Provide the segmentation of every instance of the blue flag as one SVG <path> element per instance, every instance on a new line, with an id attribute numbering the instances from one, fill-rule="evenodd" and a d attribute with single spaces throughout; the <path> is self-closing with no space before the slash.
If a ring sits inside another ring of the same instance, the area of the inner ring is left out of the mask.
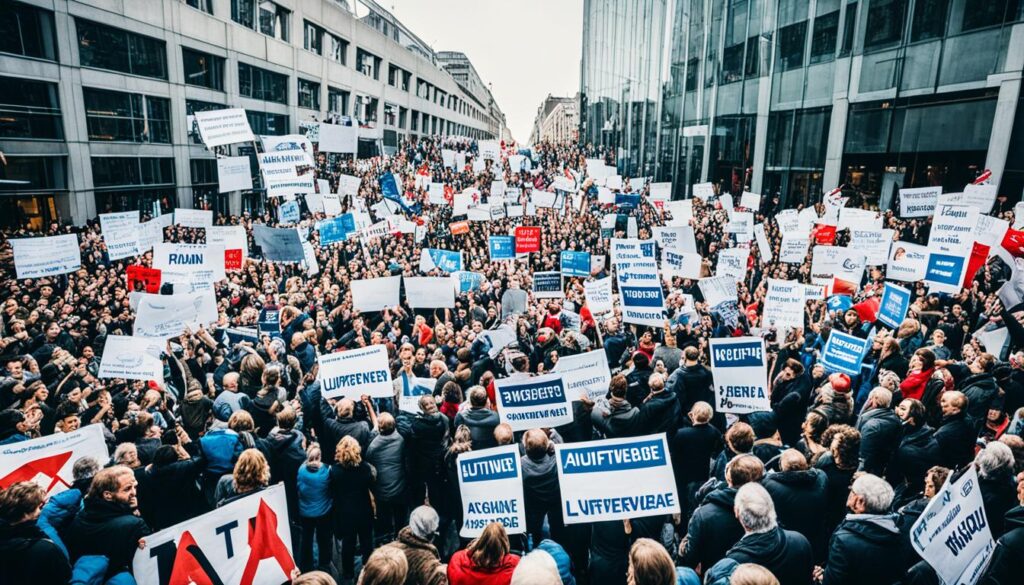
<path id="1" fill-rule="evenodd" d="M 405 213 L 417 215 L 420 213 L 421 206 L 418 202 L 416 205 L 411 206 L 406 203 L 401 195 L 396 178 L 393 173 L 385 173 L 380 177 L 379 182 L 383 198 L 396 203 L 402 208 Z"/>

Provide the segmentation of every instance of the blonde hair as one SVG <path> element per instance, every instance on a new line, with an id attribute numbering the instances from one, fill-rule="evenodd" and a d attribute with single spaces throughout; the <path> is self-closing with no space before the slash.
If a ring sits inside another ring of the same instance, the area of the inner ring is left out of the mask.
<path id="1" fill-rule="evenodd" d="M 627 576 L 627 585 L 674 585 L 676 581 L 676 573 L 674 564 L 666 549 L 660 544 L 649 538 L 640 538 L 633 545 L 629 553 L 629 562 Z"/>
<path id="2" fill-rule="evenodd" d="M 236 492 L 240 494 L 256 490 L 266 486 L 270 479 L 270 469 L 267 460 L 259 450 L 252 448 L 242 452 L 233 470 L 233 483 Z"/>
<path id="3" fill-rule="evenodd" d="M 358 466 L 362 463 L 361 448 L 356 439 L 351 436 L 346 436 L 339 441 L 336 448 L 335 461 L 345 467 L 353 468 Z"/>
<path id="4" fill-rule="evenodd" d="M 306 450 L 306 467 L 311 471 L 317 471 L 322 465 L 322 454 L 321 449 L 318 443 L 311 443 Z"/>
<path id="5" fill-rule="evenodd" d="M 238 432 L 253 431 L 255 428 L 254 420 L 249 412 L 244 410 L 238 410 L 231 414 L 228 420 L 228 429 Z"/>
<path id="6" fill-rule="evenodd" d="M 392 546 L 384 546 L 377 549 L 372 553 L 364 566 L 357 585 L 402 585 L 406 581 L 409 570 L 408 560 L 402 551 Z"/>
<path id="7" fill-rule="evenodd" d="M 478 567 L 488 569 L 498 567 L 510 550 L 510 544 L 504 527 L 501 523 L 490 522 L 483 530 L 480 536 L 469 544 L 467 551 L 474 564 Z"/>
<path id="8" fill-rule="evenodd" d="M 760 565 L 752 563 L 744 563 L 736 567 L 731 576 L 729 582 L 730 585 L 779 585 L 779 581 L 770 570 Z"/>

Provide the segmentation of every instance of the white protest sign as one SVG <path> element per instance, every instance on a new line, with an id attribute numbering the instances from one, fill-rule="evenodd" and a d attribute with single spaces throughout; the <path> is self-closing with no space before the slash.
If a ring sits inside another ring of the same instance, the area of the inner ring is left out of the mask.
<path id="1" fill-rule="evenodd" d="M 791 327 L 796 328 L 803 327 L 804 319 L 805 292 L 802 284 L 796 281 L 782 280 L 769 278 L 764 303 L 763 320 L 766 326 L 774 325 L 778 327 Z"/>
<path id="2" fill-rule="evenodd" d="M 674 249 L 678 251 L 696 253 L 697 251 L 694 231 L 692 226 L 686 225 L 669 227 L 657 226 L 653 226 L 654 238 L 660 247 L 665 248 Z"/>
<path id="3" fill-rule="evenodd" d="M 813 250 L 812 254 L 811 277 L 811 282 L 818 285 L 831 285 L 836 272 L 845 256 L 845 249 L 837 246 L 816 246 Z"/>
<path id="4" fill-rule="evenodd" d="M 107 250 L 109 260 L 113 261 L 136 256 L 142 253 L 139 244 L 139 227 L 137 224 L 132 226 L 118 226 L 103 230 L 103 237 Z"/>
<path id="5" fill-rule="evenodd" d="M 155 244 L 163 242 L 163 232 L 164 226 L 162 221 L 159 218 L 138 224 L 138 248 L 140 255 L 152 249 Z M 169 214 L 161 217 L 171 218 Z"/>
<path id="6" fill-rule="evenodd" d="M 593 401 L 606 395 L 609 389 L 611 378 L 606 352 L 602 349 L 584 353 L 560 357 L 551 372 L 561 374 L 565 387 L 566 392 L 572 401 L 579 400 L 579 396 L 584 393 Z"/>
<path id="7" fill-rule="evenodd" d="M 357 195 L 362 182 L 361 178 L 344 174 L 338 176 L 338 193 L 342 195 L 349 195 L 353 196 Z"/>
<path id="8" fill-rule="evenodd" d="M 907 282 L 916 282 L 924 279 L 926 275 L 929 253 L 928 247 L 901 241 L 897 241 L 892 243 L 892 249 L 886 272 L 887 278 Z"/>
<path id="9" fill-rule="evenodd" d="M 102 357 L 98 373 L 98 378 L 112 378 L 163 381 L 163 364 L 160 356 L 164 348 L 164 341 L 160 339 L 148 338 L 137 336 L 108 335 L 105 340 Z"/>
<path id="10" fill-rule="evenodd" d="M 715 307 L 724 302 L 737 301 L 737 283 L 735 278 L 727 275 L 717 275 L 717 276 L 701 279 L 698 284 L 706 304 L 710 307 Z"/>
<path id="11" fill-rule="evenodd" d="M 367 347 L 351 349 L 336 353 L 318 355 L 318 378 L 320 382 L 322 395 L 326 398 L 351 397 L 358 398 L 362 395 L 378 398 L 389 398 L 393 396 L 392 380 L 386 347 L 382 345 L 372 345 Z"/>
<path id="12" fill-rule="evenodd" d="M 815 207 L 811 206 L 803 209 L 798 212 L 798 222 L 797 233 L 809 235 L 814 224 L 818 222 L 818 216 Z"/>
<path id="13" fill-rule="evenodd" d="M 455 297 L 454 290 L 448 277 L 404 277 L 406 300 L 411 308 L 455 308 Z"/>
<path id="14" fill-rule="evenodd" d="M 977 219 L 978 219 L 973 236 L 974 240 L 991 248 L 1000 248 L 1003 240 L 1009 228 L 1009 221 L 996 218 L 988 215 L 980 214 Z"/>
<path id="15" fill-rule="evenodd" d="M 941 201 L 974 207 L 982 214 L 986 214 L 990 212 L 995 202 L 998 192 L 998 184 L 981 184 L 977 185 L 972 184 L 965 186 L 963 193 L 956 194 L 956 201 Z"/>
<path id="16" fill-rule="evenodd" d="M 208 210 L 184 208 L 177 208 L 174 212 L 174 220 L 175 224 L 185 227 L 194 228 L 205 228 L 213 225 L 213 214 L 212 210 Z"/>
<path id="17" fill-rule="evenodd" d="M 928 187 L 901 189 L 899 190 L 900 202 L 900 217 L 904 218 L 927 217 L 934 214 L 938 198 L 942 193 L 942 186 L 935 187 Z"/>
<path id="18" fill-rule="evenodd" d="M 649 198 L 653 201 L 669 201 L 671 198 L 671 182 L 659 182 L 649 184 Z M 642 188 L 642 184 L 633 186 L 632 181 L 631 184 L 636 190 Z"/>
<path id="19" fill-rule="evenodd" d="M 720 251 L 716 268 L 716 276 L 728 275 L 738 281 L 742 281 L 746 275 L 750 250 L 746 248 L 729 248 Z"/>
<path id="20" fill-rule="evenodd" d="M 749 210 L 758 210 L 760 207 L 761 196 L 762 195 L 744 191 L 741 195 L 740 206 Z"/>
<path id="21" fill-rule="evenodd" d="M 154 244 L 153 255 L 153 267 L 162 270 L 162 282 L 191 287 L 188 291 L 203 290 L 212 290 L 213 284 L 226 278 L 223 246 L 213 245 L 166 243 Z"/>
<path id="22" fill-rule="evenodd" d="M 728 213 L 729 221 L 725 228 L 725 233 L 749 235 L 752 235 L 753 229 L 754 216 L 752 212 L 745 212 L 731 211 Z"/>
<path id="23" fill-rule="evenodd" d="M 928 248 L 943 252 L 963 252 L 970 249 L 973 242 L 973 234 L 978 221 L 978 210 L 972 207 L 949 205 L 939 205 L 936 209 L 930 234 Z"/>
<path id="24" fill-rule="evenodd" d="M 219 110 L 194 112 L 194 116 L 203 142 L 209 148 L 242 142 L 253 142 L 255 138 L 249 125 L 245 110 L 240 108 L 232 108 Z"/>
<path id="25" fill-rule="evenodd" d="M 508 534 L 525 533 L 525 508 L 519 448 L 513 444 L 488 449 L 465 452 L 458 455 L 457 467 L 463 512 L 463 523 L 458 534 L 465 538 L 474 538 L 480 535 L 488 524 L 495 522 L 502 524 Z"/>
<path id="26" fill-rule="evenodd" d="M 319 127 L 319 141 L 318 146 L 320 152 L 331 153 L 343 153 L 356 154 L 358 145 L 358 130 L 356 126 L 346 126 L 333 124 L 321 123 Z"/>
<path id="27" fill-rule="evenodd" d="M 432 396 L 437 380 L 427 377 L 423 377 L 407 376 L 405 372 L 400 372 L 397 382 L 400 387 L 400 393 L 398 397 L 399 409 L 401 411 L 416 414 L 420 412 L 419 401 L 422 396 Z"/>
<path id="28" fill-rule="evenodd" d="M 788 209 L 779 212 L 775 217 L 780 233 L 785 234 L 792 233 L 796 233 L 799 231 L 800 221 L 797 210 Z M 804 234 L 804 235 L 808 235 L 809 232 Z"/>
<path id="29" fill-rule="evenodd" d="M 785 263 L 802 264 L 805 260 L 810 241 L 805 235 L 797 235 L 789 233 L 784 233 L 781 244 L 779 255 L 779 261 Z M 820 247 L 815 247 L 816 250 Z"/>
<path id="30" fill-rule="evenodd" d="M 292 557 L 292 539 L 284 484 L 277 484 L 145 537 L 147 545 L 134 553 L 133 574 L 138 583 L 173 583 L 176 577 L 190 583 L 212 583 L 256 585 L 277 585 L 289 581 L 296 565 Z"/>
<path id="31" fill-rule="evenodd" d="M 613 311 L 612 280 L 610 276 L 594 281 L 588 281 L 584 283 L 584 292 L 587 305 L 593 315 L 599 315 Z"/>
<path id="32" fill-rule="evenodd" d="M 478 151 L 482 159 L 487 160 L 498 160 L 500 157 L 500 147 L 498 142 L 494 140 L 485 140 L 481 141 L 478 141 Z"/>
<path id="33" fill-rule="evenodd" d="M 754 233 L 761 257 L 764 262 L 771 262 L 773 258 L 773 253 L 765 232 L 764 224 L 756 224 L 754 227 Z"/>
<path id="34" fill-rule="evenodd" d="M 241 190 L 251 190 L 253 187 L 251 170 L 249 157 L 245 156 L 227 157 L 217 159 L 218 179 L 218 191 L 222 193 Z"/>
<path id="35" fill-rule="evenodd" d="M 180 294 L 166 295 L 136 293 L 137 306 L 136 311 L 137 315 L 134 326 L 134 334 L 138 336 L 157 339 L 164 339 L 181 335 L 186 328 L 195 330 L 202 326 L 207 326 L 218 321 L 218 311 L 216 297 L 212 290 L 207 290 Z"/>
<path id="36" fill-rule="evenodd" d="M 655 254 L 655 242 L 651 240 L 635 240 L 611 239 L 611 254 L 620 294 L 622 316 L 624 322 L 659 327 L 664 324 L 664 303 L 663 292 Z"/>
<path id="37" fill-rule="evenodd" d="M 664 205 L 666 210 L 671 214 L 672 218 L 667 225 L 672 226 L 681 226 L 688 225 L 693 218 L 693 199 L 688 200 L 667 201 Z"/>
<path id="38" fill-rule="evenodd" d="M 442 157 L 443 166 L 450 168 L 455 168 L 455 159 L 456 151 L 449 149 L 442 149 L 441 153 Z"/>
<path id="39" fill-rule="evenodd" d="M 236 250 L 240 250 L 243 262 L 248 256 L 248 237 L 245 227 L 240 225 L 229 225 L 227 226 L 211 226 L 206 229 L 206 238 L 207 244 L 220 246 L 224 247 L 225 251 Z"/>
<path id="40" fill-rule="evenodd" d="M 837 229 L 864 230 L 878 230 L 882 229 L 882 217 L 876 212 L 864 209 L 843 207 L 839 209 L 839 216 Z"/>
<path id="41" fill-rule="evenodd" d="M 289 151 L 260 153 L 257 155 L 262 174 L 267 181 L 293 180 L 299 177 L 298 171 L 299 167 L 307 165 L 307 155 L 298 149 Z"/>
<path id="42" fill-rule="evenodd" d="M 401 276 L 357 280 L 351 281 L 351 286 L 353 305 L 353 309 L 362 312 L 377 312 L 399 305 L 400 301 L 400 292 Z"/>
<path id="43" fill-rule="evenodd" d="M 58 433 L 0 446 L 0 490 L 22 481 L 32 481 L 44 489 L 49 496 L 69 489 L 74 482 L 73 467 L 76 462 L 85 457 L 92 457 L 102 468 L 109 460 L 102 424 L 92 424 L 69 433 Z"/>
<path id="44" fill-rule="evenodd" d="M 23 279 L 55 276 L 76 271 L 81 267 L 81 254 L 76 233 L 56 236 L 29 238 L 15 238 L 9 240 L 12 245 L 17 279 Z"/>
<path id="45" fill-rule="evenodd" d="M 266 190 L 266 196 L 269 198 L 281 197 L 312 193 L 315 193 L 315 185 L 312 173 L 308 173 L 296 178 L 270 179 L 264 180 L 264 186 Z"/>
<path id="46" fill-rule="evenodd" d="M 697 279 L 701 277 L 702 263 L 703 257 L 697 253 L 679 251 L 665 248 L 667 249 L 662 249 L 662 270 L 664 278 L 669 279 L 673 277 L 680 277 L 684 278 Z M 721 266 L 721 257 L 720 255 L 719 266 Z"/>
<path id="47" fill-rule="evenodd" d="M 714 382 L 716 397 L 715 411 L 720 412 L 740 414 L 771 410 L 769 398 L 766 354 L 763 339 L 756 337 L 738 337 L 740 338 L 710 339 L 711 370 Z"/>
<path id="48" fill-rule="evenodd" d="M 513 431 L 524 431 L 536 428 L 551 428 L 572 422 L 573 416 L 571 401 L 561 374 L 549 374 L 527 378 L 503 378 L 494 381 L 496 402 L 501 422 L 509 424 Z"/>
<path id="49" fill-rule="evenodd" d="M 255 245 L 260 247 L 263 259 L 270 262 L 301 262 L 305 260 L 305 253 L 302 246 L 302 241 L 296 229 L 284 228 L 272 228 L 261 224 L 253 225 L 253 236 Z"/>
<path id="50" fill-rule="evenodd" d="M 263 145 L 263 149 L 265 153 L 271 153 L 275 152 L 280 153 L 286 152 L 304 154 L 304 162 L 299 164 L 306 166 L 314 166 L 313 151 L 312 141 L 307 136 L 300 134 L 290 134 L 288 135 L 275 136 L 269 135 L 261 135 L 260 139 Z"/>
<path id="51" fill-rule="evenodd" d="M 701 199 L 706 202 L 715 196 L 714 184 L 710 183 L 696 183 L 698 184 L 693 184 L 691 189 L 692 197 Z"/>
<path id="52" fill-rule="evenodd" d="M 101 232 L 105 233 L 109 230 L 138 226 L 140 215 L 139 210 L 131 211 L 99 214 Z"/>
<path id="53" fill-rule="evenodd" d="M 885 265 L 888 261 L 894 231 L 890 229 L 866 229 L 850 228 L 850 247 L 858 249 L 866 255 L 867 265 Z"/>
<path id="54" fill-rule="evenodd" d="M 557 194 L 552 192 L 548 192 L 535 189 L 531 191 L 530 200 L 537 208 L 554 208 L 557 200 Z"/>
<path id="55" fill-rule="evenodd" d="M 564 521 L 568 524 L 630 519 L 651 516 L 671 515 L 681 510 L 665 434 L 554 445 Z"/>

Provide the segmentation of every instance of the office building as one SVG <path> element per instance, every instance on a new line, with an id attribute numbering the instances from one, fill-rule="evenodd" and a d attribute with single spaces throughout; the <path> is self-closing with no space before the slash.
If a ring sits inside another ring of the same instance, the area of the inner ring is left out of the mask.
<path id="1" fill-rule="evenodd" d="M 535 144 L 542 141 L 549 141 L 559 143 L 573 142 L 577 139 L 579 123 L 578 95 L 571 97 L 556 97 L 549 94 L 538 108 L 531 131 L 530 143 Z"/>

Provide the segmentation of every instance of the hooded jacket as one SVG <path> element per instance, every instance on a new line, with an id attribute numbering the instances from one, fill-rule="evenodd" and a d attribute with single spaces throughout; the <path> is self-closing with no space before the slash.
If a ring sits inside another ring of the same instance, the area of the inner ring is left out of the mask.
<path id="1" fill-rule="evenodd" d="M 699 566 L 710 567 L 719 560 L 742 538 L 744 531 L 734 514 L 735 488 L 725 487 L 713 491 L 706 496 L 701 504 L 695 511 L 689 522 L 687 534 L 680 561 L 682 565 L 692 568 Z"/>
<path id="2" fill-rule="evenodd" d="M 902 427 L 903 436 L 885 474 L 885 478 L 898 493 L 899 500 L 905 500 L 905 496 L 916 494 L 922 491 L 924 487 L 924 479 L 928 469 L 933 466 L 939 464 L 940 459 L 939 446 L 934 436 L 931 428 L 926 425 L 914 426 L 907 424 Z"/>
<path id="3" fill-rule="evenodd" d="M 71 567 L 67 558 L 59 546 L 49 539 L 33 520 L 11 525 L 0 521 L 0 583 L 30 583 L 38 585 L 65 585 L 71 577 Z"/>
<path id="4" fill-rule="evenodd" d="M 306 453 L 303 447 L 303 434 L 296 430 L 284 431 L 276 429 L 267 436 L 265 443 L 270 456 L 268 461 L 271 473 L 271 484 L 284 482 L 293 514 L 298 500 L 296 490 L 298 468 L 306 462 Z"/>
<path id="5" fill-rule="evenodd" d="M 602 408 L 595 408 L 591 413 L 592 424 L 608 438 L 628 437 L 638 435 L 636 428 L 639 410 L 625 400 L 616 400 L 612 402 L 608 402 L 607 411 Z"/>
<path id="6" fill-rule="evenodd" d="M 494 436 L 494 429 L 500 422 L 498 413 L 485 407 L 475 408 L 470 407 L 462 410 L 454 418 L 455 429 L 464 424 L 470 428 L 473 450 L 479 450 L 497 446 L 497 442 Z"/>
<path id="7" fill-rule="evenodd" d="M 445 568 L 441 563 L 439 553 L 435 545 L 428 541 L 413 534 L 409 526 L 401 529 L 396 540 L 386 546 L 400 550 L 404 554 L 409 566 L 408 575 L 405 582 L 406 585 L 447 585 L 447 578 Z"/>
<path id="8" fill-rule="evenodd" d="M 477 566 L 473 561 L 467 549 L 463 549 L 454 554 L 447 567 L 448 582 L 452 585 L 508 585 L 511 581 L 512 575 L 520 559 L 519 555 L 507 554 L 500 562 L 497 567 L 487 569 Z"/>
<path id="9" fill-rule="evenodd" d="M 194 440 L 198 438 L 201 432 L 205 430 L 213 409 L 213 402 L 209 397 L 205 396 L 200 388 L 194 388 L 187 392 L 180 405 L 180 411 L 182 419 L 182 425 L 190 437 Z"/>
<path id="10" fill-rule="evenodd" d="M 890 585 L 899 582 L 907 567 L 901 553 L 902 537 L 892 515 L 849 514 L 831 537 L 827 564 L 822 585 Z"/>
<path id="11" fill-rule="evenodd" d="M 968 417 L 975 421 L 984 421 L 988 411 L 994 400 L 998 397 L 999 387 L 992 373 L 979 373 L 968 376 L 959 386 L 968 399 L 967 412 Z"/>
<path id="12" fill-rule="evenodd" d="M 809 585 L 812 579 L 814 562 L 811 546 L 806 537 L 795 531 L 784 530 L 777 526 L 767 532 L 746 534 L 728 551 L 726 558 L 734 560 L 741 564 L 746 563 L 753 563 L 763 566 L 771 571 L 779 581 L 780 585 Z"/>
<path id="13" fill-rule="evenodd" d="M 1005 515 L 1004 527 L 1005 533 L 998 539 L 987 569 L 978 582 L 979 585 L 1009 585 L 1019 583 L 1021 576 L 1024 572 L 1024 506 L 1016 506 Z"/>
<path id="14" fill-rule="evenodd" d="M 107 573 L 108 578 L 128 568 L 137 550 L 138 540 L 150 534 L 151 530 L 143 519 L 133 514 L 129 506 L 98 498 L 86 498 L 83 510 L 78 514 L 68 530 L 65 539 L 69 551 L 73 560 L 86 555 L 105 555 L 110 561 Z"/>
<path id="15" fill-rule="evenodd" d="M 861 466 L 864 471 L 871 474 L 882 475 L 899 443 L 901 432 L 902 421 L 894 411 L 888 408 L 876 407 L 861 413 L 856 428 L 861 434 L 860 450 Z"/>
<path id="16" fill-rule="evenodd" d="M 783 471 L 767 475 L 761 483 L 771 496 L 774 504 L 779 524 L 786 529 L 800 533 L 811 543 L 815 560 L 820 564 L 824 561 L 828 536 L 826 532 L 827 501 L 827 478 L 824 472 L 818 469 L 811 468 L 806 470 Z"/>

